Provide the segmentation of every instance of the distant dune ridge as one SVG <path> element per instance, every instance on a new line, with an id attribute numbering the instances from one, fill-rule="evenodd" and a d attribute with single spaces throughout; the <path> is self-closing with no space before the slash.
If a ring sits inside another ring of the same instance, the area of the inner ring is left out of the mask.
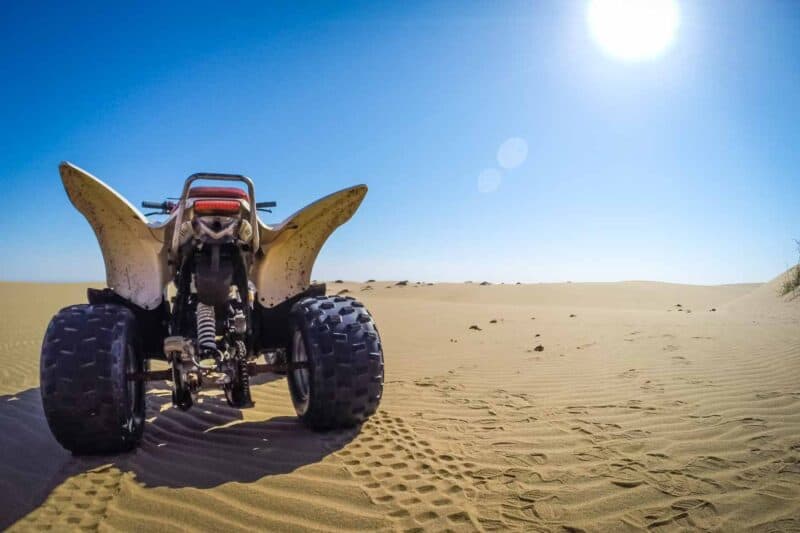
<path id="1" fill-rule="evenodd" d="M 315 435 L 296 422 L 284 378 L 265 376 L 253 387 L 256 408 L 239 412 L 226 406 L 219 396 L 207 395 L 201 405 L 186 413 L 170 408 L 167 385 L 155 382 L 148 397 L 148 425 L 142 447 L 136 453 L 113 457 L 73 458 L 54 442 L 44 422 L 38 388 L 38 351 L 49 317 L 62 306 L 85 301 L 85 284 L 0 283 L 0 296 L 5 304 L 0 331 L 0 526 L 13 530 L 97 528 L 124 530 L 188 529 L 193 530 L 517 530 L 521 531 L 687 529 L 786 531 L 800 528 L 800 298 L 778 296 L 782 275 L 765 284 L 694 286 L 649 282 L 479 285 L 460 283 L 341 282 L 329 287 L 365 301 L 377 319 L 386 352 L 386 389 L 380 412 L 359 431 Z"/>

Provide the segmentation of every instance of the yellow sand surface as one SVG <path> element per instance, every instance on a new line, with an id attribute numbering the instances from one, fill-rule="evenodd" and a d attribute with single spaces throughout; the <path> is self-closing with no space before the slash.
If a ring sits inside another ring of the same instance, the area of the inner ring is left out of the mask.
<path id="1" fill-rule="evenodd" d="M 328 283 L 329 293 L 345 292 L 363 301 L 377 320 L 385 349 L 386 385 L 379 412 L 358 431 L 315 434 L 296 422 L 284 377 L 269 375 L 254 377 L 254 409 L 230 409 L 219 394 L 210 393 L 188 413 L 171 408 L 167 383 L 153 383 L 148 394 L 148 420 L 142 446 L 132 454 L 77 459 L 59 447 L 50 434 L 42 413 L 38 385 L 39 348 L 48 320 L 60 307 L 85 301 L 85 285 L 0 283 L 0 527 L 23 530 L 356 530 L 674 531 L 687 529 L 788 531 L 800 529 L 800 300 L 776 296 L 780 278 L 764 285 L 693 286 L 646 282 L 503 285 L 458 284 Z"/>

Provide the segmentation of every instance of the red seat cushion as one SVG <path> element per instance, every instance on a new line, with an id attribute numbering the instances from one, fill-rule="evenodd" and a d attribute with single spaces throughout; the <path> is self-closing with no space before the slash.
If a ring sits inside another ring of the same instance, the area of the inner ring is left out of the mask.
<path id="1" fill-rule="evenodd" d="M 241 189 L 232 187 L 194 187 L 189 190 L 188 197 L 191 198 L 236 198 L 245 200 L 249 200 L 249 196 L 247 192 Z"/>

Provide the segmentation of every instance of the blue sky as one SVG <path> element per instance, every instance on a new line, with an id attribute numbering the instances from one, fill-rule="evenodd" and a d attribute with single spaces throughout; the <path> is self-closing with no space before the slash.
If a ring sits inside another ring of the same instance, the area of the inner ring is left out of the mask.
<path id="1" fill-rule="evenodd" d="M 104 180 L 135 204 L 178 194 L 184 177 L 196 171 L 237 172 L 254 177 L 260 198 L 277 200 L 276 221 L 319 197 L 354 183 L 367 183 L 371 189 L 357 215 L 334 234 L 319 257 L 314 278 L 527 281 L 607 281 L 637 279 L 698 283 L 725 283 L 769 280 L 798 259 L 792 239 L 800 237 L 800 5 L 790 1 L 681 1 L 681 23 L 673 47 L 658 59 L 629 64 L 604 55 L 588 34 L 584 2 L 227 3 L 225 7 L 208 3 L 5 3 L 0 18 L 0 172 L 5 207 L 0 214 L 5 244 L 0 280 L 103 280 L 103 262 L 89 226 L 69 202 L 58 179 L 57 163 L 67 159 Z M 528 157 L 514 169 L 501 168 L 497 149 L 510 137 L 525 140 Z M 492 168 L 501 181 L 494 191 L 482 193 L 478 176 Z"/>

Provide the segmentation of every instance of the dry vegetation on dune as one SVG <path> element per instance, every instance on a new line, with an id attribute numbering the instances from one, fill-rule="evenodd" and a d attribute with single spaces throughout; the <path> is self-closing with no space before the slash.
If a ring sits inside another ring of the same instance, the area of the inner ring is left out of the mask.
<path id="1" fill-rule="evenodd" d="M 781 291 L 781 295 L 787 295 L 794 294 L 800 287 L 800 263 L 794 267 L 790 269 L 784 282 Z"/>
<path id="2" fill-rule="evenodd" d="M 800 259 L 797 265 L 789 269 L 787 273 L 784 281 L 781 287 L 781 295 L 794 295 L 800 288 Z M 798 252 L 800 252 L 800 240 L 796 241 L 798 248 Z"/>
<path id="3" fill-rule="evenodd" d="M 170 408 L 166 383 L 155 383 L 148 397 L 148 423 L 142 447 L 137 452 L 113 457 L 75 458 L 63 451 L 51 438 L 42 415 L 38 389 L 38 348 L 47 320 L 59 307 L 84 300 L 82 285 L 0 284 L 5 313 L 0 328 L 0 524 L 11 529 L 222 530 L 518 530 L 522 531 L 599 530 L 788 530 L 800 528 L 800 300 L 777 297 L 783 275 L 766 284 L 700 287 L 648 282 L 508 285 L 340 282 L 328 288 L 364 300 L 378 321 L 386 354 L 386 388 L 380 411 L 358 431 L 321 434 L 308 431 L 295 421 L 284 378 L 270 375 L 253 386 L 256 408 L 236 411 L 212 394 L 189 413 Z"/>

